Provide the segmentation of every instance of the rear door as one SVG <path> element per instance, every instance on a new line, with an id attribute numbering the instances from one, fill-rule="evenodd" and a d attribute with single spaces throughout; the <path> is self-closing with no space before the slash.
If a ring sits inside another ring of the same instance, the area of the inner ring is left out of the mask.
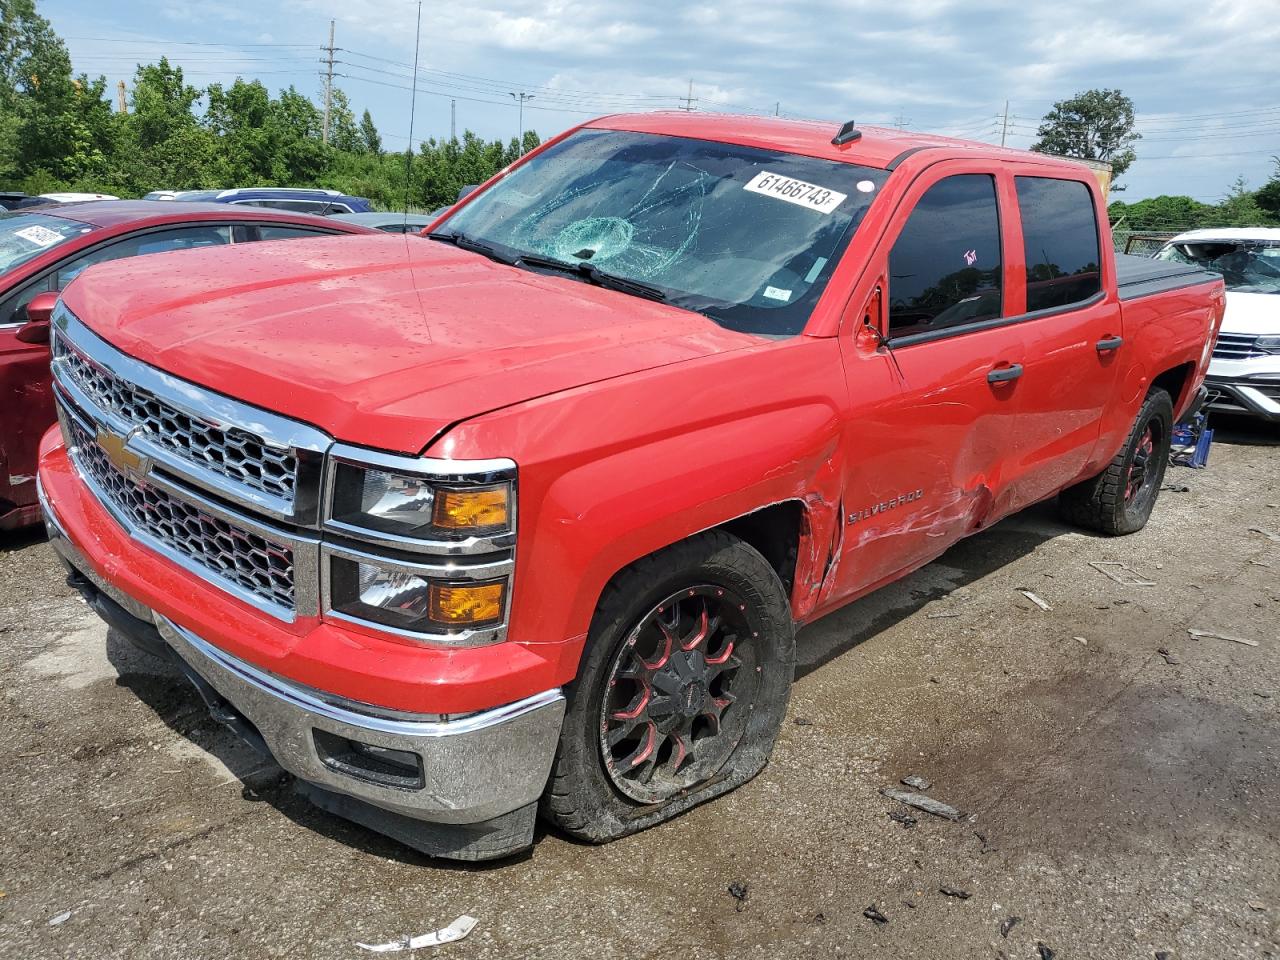
<path id="1" fill-rule="evenodd" d="M 1009 295 L 1004 258 L 1004 209 L 1008 202 L 994 167 L 980 162 L 950 161 L 931 166 L 907 191 L 871 263 L 875 280 L 862 300 L 854 300 L 842 339 L 851 398 L 847 435 L 849 469 L 844 507 L 845 538 L 834 589 L 841 597 L 859 593 L 933 558 L 962 536 L 981 526 L 1006 498 L 1006 462 L 1013 433 L 1024 348 L 1020 327 L 1007 321 Z M 866 322 L 882 327 L 887 346 L 863 329 Z"/>
<path id="2" fill-rule="evenodd" d="M 1013 178 L 1018 210 L 1020 264 L 1010 264 L 1020 275 L 1014 287 L 1026 287 L 1020 326 L 1027 344 L 1013 446 L 1015 453 L 1011 510 L 1048 498 L 1080 476 L 1097 441 L 1102 417 L 1115 392 L 1117 373 L 1126 353 L 1114 278 L 1103 274 L 1111 269 L 1111 259 L 1103 256 L 1100 229 L 1101 216 L 1090 181 L 1017 173 Z"/>

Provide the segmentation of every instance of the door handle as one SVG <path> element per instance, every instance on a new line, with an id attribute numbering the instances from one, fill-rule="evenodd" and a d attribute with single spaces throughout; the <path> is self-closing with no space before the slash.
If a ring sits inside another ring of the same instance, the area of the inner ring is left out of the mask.
<path id="1" fill-rule="evenodd" d="M 1013 381 L 1021 377 L 1023 372 L 1023 368 L 1021 364 L 1009 364 L 992 369 L 987 375 L 987 381 L 992 384 Z"/>
<path id="2" fill-rule="evenodd" d="M 1096 342 L 1095 346 L 1096 350 L 1100 353 L 1117 350 L 1123 343 L 1123 337 L 1119 336 L 1109 336 Z"/>

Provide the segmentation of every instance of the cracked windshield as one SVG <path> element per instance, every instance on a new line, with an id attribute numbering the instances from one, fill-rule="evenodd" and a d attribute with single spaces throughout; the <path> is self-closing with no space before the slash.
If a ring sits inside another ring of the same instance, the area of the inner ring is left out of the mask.
<path id="1" fill-rule="evenodd" d="M 1203 241 L 1173 243 L 1157 254 L 1156 259 L 1194 264 L 1223 276 L 1227 289 L 1234 292 L 1280 294 L 1280 241 L 1234 241 L 1208 239 Z"/>
<path id="2" fill-rule="evenodd" d="M 728 328 L 767 335 L 792 335 L 801 332 L 835 265 L 888 173 L 875 168 L 692 139 L 589 129 L 577 133 L 518 168 L 442 225 L 436 237 L 503 250 L 522 267 L 574 274 L 587 281 L 699 311 Z"/>

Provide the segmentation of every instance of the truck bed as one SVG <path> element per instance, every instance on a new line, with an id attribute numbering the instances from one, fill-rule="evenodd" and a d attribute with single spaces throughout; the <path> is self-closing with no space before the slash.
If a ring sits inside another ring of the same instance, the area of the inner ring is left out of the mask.
<path id="1" fill-rule="evenodd" d="M 1193 265 L 1123 254 L 1115 254 L 1118 291 L 1121 300 L 1128 300 L 1151 295 L 1168 290 L 1210 282 L 1220 278 L 1217 274 L 1203 270 Z"/>

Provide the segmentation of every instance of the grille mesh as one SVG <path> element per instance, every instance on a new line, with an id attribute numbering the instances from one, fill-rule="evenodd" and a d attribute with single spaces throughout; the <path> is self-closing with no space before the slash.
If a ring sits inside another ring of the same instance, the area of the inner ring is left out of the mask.
<path id="1" fill-rule="evenodd" d="M 110 503 L 122 513 L 132 525 L 219 577 L 241 587 L 256 596 L 292 611 L 295 607 L 293 554 L 290 548 L 215 517 L 148 484 L 134 482 L 115 467 L 102 449 L 72 415 L 65 417 L 81 465 L 101 487 Z"/>
<path id="2" fill-rule="evenodd" d="M 103 409 L 111 411 L 133 425 L 140 426 L 150 441 L 171 451 L 195 466 L 213 471 L 229 479 L 290 502 L 294 499 L 298 462 L 292 450 L 268 444 L 252 434 L 233 428 L 221 428 L 184 413 L 149 392 L 89 362 L 59 337 L 55 344 L 55 356 L 75 384 Z"/>
<path id="3" fill-rule="evenodd" d="M 1246 359 L 1264 356 L 1264 352 L 1256 348 L 1257 335 L 1220 334 L 1213 352 L 1214 358 L 1235 360 Z"/>

